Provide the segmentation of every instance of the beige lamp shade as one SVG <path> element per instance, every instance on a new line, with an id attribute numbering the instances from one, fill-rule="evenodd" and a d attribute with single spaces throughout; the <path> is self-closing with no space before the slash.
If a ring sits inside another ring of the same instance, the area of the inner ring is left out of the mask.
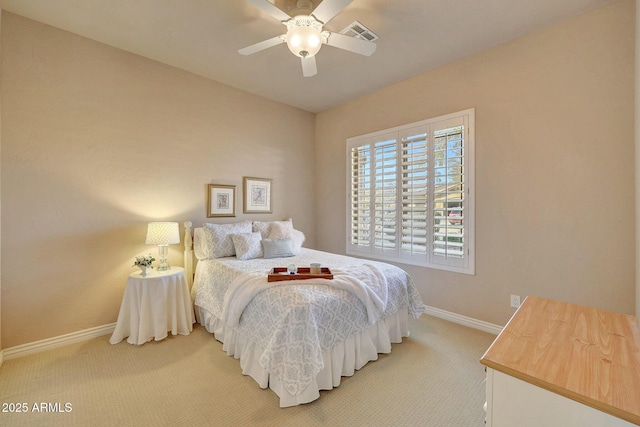
<path id="1" fill-rule="evenodd" d="M 167 245 L 180 243 L 179 227 L 177 222 L 150 222 L 148 225 L 146 239 L 146 244 L 151 245 Z"/>

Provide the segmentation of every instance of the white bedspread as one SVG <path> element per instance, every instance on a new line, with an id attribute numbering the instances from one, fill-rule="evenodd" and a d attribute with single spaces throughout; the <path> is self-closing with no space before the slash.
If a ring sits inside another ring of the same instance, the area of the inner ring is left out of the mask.
<path id="1" fill-rule="evenodd" d="M 192 293 L 195 305 L 211 313 L 214 317 L 236 325 L 238 332 L 264 350 L 259 359 L 261 366 L 282 384 L 285 390 L 292 395 L 300 394 L 324 367 L 323 352 L 349 337 L 363 332 L 379 319 L 394 315 L 401 308 L 406 308 L 412 317 L 418 317 L 424 310 L 424 306 L 412 280 L 405 271 L 393 265 L 332 254 L 303 248 L 302 253 L 295 257 L 280 259 L 258 259 L 241 262 L 234 257 L 199 261 Z M 267 282 L 266 275 L 271 268 L 289 265 L 305 266 L 317 261 L 334 272 L 334 286 L 328 286 L 326 279 L 278 282 Z M 233 300 L 240 301 L 235 309 Z"/>
<path id="2" fill-rule="evenodd" d="M 333 269 L 333 280 L 321 279 L 314 279 L 267 282 L 264 272 L 254 273 L 249 273 L 236 277 L 230 285 L 224 296 L 222 316 L 221 318 L 228 326 L 235 327 L 239 325 L 240 318 L 244 310 L 256 294 L 275 286 L 299 284 L 308 285 L 328 286 L 350 292 L 356 296 L 365 307 L 367 314 L 369 327 L 381 319 L 386 308 L 388 292 L 387 280 L 376 266 L 369 264 L 354 266 L 347 270 Z"/>

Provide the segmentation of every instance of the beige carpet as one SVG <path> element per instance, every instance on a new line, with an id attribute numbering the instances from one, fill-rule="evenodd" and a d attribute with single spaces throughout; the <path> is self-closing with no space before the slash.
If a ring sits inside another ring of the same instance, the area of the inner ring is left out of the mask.
<path id="1" fill-rule="evenodd" d="M 0 370 L 0 426 L 172 426 L 185 425 L 230 426 L 262 425 L 267 426 L 483 426 L 484 414 L 482 407 L 485 399 L 484 370 L 478 360 L 496 336 L 428 316 L 410 322 L 411 336 L 401 344 L 394 344 L 392 352 L 367 365 L 352 377 L 344 378 L 340 386 L 330 391 L 321 392 L 321 398 L 307 405 L 281 409 L 273 391 L 260 389 L 250 377 L 243 376 L 238 361 L 222 352 L 222 345 L 198 325 L 190 336 L 171 336 L 163 341 L 134 346 L 124 342 L 111 346 L 106 336 L 14 360 L 5 361 Z M 27 413 L 7 413 L 12 404 L 26 403 Z M 56 412 L 34 412 L 40 408 Z"/>

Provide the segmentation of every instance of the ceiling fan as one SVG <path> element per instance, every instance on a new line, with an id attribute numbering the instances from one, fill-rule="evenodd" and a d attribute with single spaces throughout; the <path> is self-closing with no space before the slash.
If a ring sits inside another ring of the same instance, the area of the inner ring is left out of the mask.
<path id="1" fill-rule="evenodd" d="M 322 31 L 323 26 L 354 0 L 323 0 L 315 10 L 310 0 L 298 0 L 296 7 L 292 12 L 293 17 L 283 11 L 267 0 L 247 0 L 247 1 L 276 19 L 287 27 L 287 33 L 277 36 L 238 50 L 241 55 L 249 55 L 283 43 L 287 44 L 292 53 L 301 58 L 302 68 L 304 77 L 310 77 L 317 74 L 317 69 L 315 56 L 323 44 L 346 50 L 363 55 L 369 56 L 376 51 L 376 43 L 328 31 Z"/>

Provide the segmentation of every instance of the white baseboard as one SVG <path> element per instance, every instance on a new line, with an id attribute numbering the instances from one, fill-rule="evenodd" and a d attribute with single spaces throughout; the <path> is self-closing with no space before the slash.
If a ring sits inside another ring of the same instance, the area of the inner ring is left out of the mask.
<path id="1" fill-rule="evenodd" d="M 503 327 L 498 325 L 493 324 L 465 316 L 433 307 L 427 306 L 425 313 L 426 314 L 436 317 L 479 330 L 496 335 L 497 335 L 502 331 Z"/>
<path id="2" fill-rule="evenodd" d="M 33 354 L 70 344 L 79 342 L 113 333 L 116 323 L 105 325 L 38 341 L 4 349 L 0 353 L 0 366 L 2 365 L 3 359 L 8 360 Z M 489 333 L 496 335 L 502 331 L 503 327 L 433 307 L 427 306 L 425 312 L 426 314 Z"/>
<path id="3" fill-rule="evenodd" d="M 0 353 L 0 365 L 3 357 L 6 360 L 17 358 L 71 344 L 113 333 L 116 323 L 105 325 L 75 332 L 56 337 L 25 344 L 4 349 Z"/>

